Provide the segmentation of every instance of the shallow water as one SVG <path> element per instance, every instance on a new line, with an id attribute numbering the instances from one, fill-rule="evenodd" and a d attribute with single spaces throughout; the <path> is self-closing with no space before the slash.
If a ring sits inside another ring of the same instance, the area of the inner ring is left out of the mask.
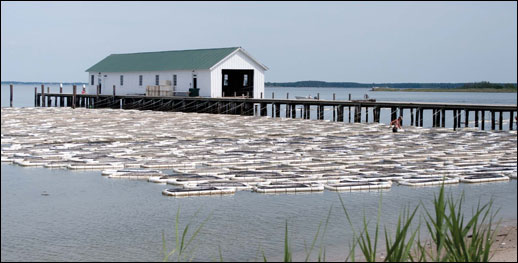
<path id="1" fill-rule="evenodd" d="M 259 252 L 263 249 L 268 258 L 274 258 L 282 254 L 285 222 L 288 221 L 291 244 L 294 251 L 304 251 L 304 240 L 310 244 L 320 222 L 324 220 L 332 206 L 332 211 L 325 241 L 326 246 L 332 247 L 339 246 L 345 247 L 351 235 L 336 192 L 304 194 L 264 195 L 248 192 L 239 192 L 232 196 L 175 198 L 162 196 L 160 192 L 165 186 L 134 180 L 115 180 L 100 176 L 98 172 L 76 172 L 38 168 L 27 168 L 1 164 L 1 217 L 2 221 L 1 256 L 3 261 L 161 261 L 162 231 L 166 234 L 168 248 L 172 248 L 174 243 L 174 223 L 177 210 L 180 206 L 181 230 L 196 211 L 200 211 L 193 222 L 194 227 L 211 213 L 212 215 L 194 243 L 198 246 L 194 254 L 196 260 L 208 260 L 218 258 L 218 244 L 226 261 L 261 260 Z M 516 219 L 517 180 L 506 182 L 469 185 L 461 184 L 446 187 L 447 191 L 457 197 L 463 190 L 466 196 L 466 209 L 476 204 L 478 200 L 486 201 L 493 197 L 496 206 L 502 209 L 499 214 L 502 218 Z M 414 188 L 394 185 L 391 190 L 382 192 L 382 225 L 392 226 L 395 222 L 399 211 L 407 204 L 412 207 L 422 201 L 429 209 L 434 194 L 438 193 L 439 187 Z M 363 210 L 370 220 L 375 220 L 380 192 L 342 192 L 342 196 L 354 222 L 361 222 Z M 44 191 L 50 195 L 43 197 Z"/>

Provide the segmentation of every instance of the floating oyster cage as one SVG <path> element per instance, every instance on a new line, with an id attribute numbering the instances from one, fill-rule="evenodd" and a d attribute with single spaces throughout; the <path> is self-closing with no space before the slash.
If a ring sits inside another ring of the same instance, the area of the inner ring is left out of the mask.
<path id="1" fill-rule="evenodd" d="M 390 189 L 392 181 L 402 186 L 436 186 L 446 183 L 483 183 L 516 179 L 517 145 L 516 131 L 483 131 L 427 129 L 418 127 L 405 127 L 405 133 L 394 134 L 383 124 L 351 124 L 293 119 L 270 119 L 245 116 L 171 112 L 107 109 L 27 108 L 2 108 L 1 151 L 2 163 L 30 167 L 78 170 L 102 170 L 101 174 L 110 178 L 133 179 L 146 179 L 150 182 L 175 185 L 179 196 L 193 195 L 193 190 L 210 191 L 226 188 L 277 193 L 320 192 L 324 189 L 348 191 L 363 187 L 370 189 Z M 205 190 L 211 186 L 219 189 Z"/>

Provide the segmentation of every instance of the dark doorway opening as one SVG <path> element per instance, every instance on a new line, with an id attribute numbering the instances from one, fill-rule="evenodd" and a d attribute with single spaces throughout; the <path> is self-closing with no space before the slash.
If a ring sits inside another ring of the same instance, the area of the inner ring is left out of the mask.
<path id="1" fill-rule="evenodd" d="M 254 75 L 253 77 L 254 70 L 222 70 L 222 92 L 223 92 L 222 96 L 226 97 L 230 97 L 235 95 L 238 96 L 247 96 L 253 97 L 254 88 L 253 85 L 253 81 Z"/>

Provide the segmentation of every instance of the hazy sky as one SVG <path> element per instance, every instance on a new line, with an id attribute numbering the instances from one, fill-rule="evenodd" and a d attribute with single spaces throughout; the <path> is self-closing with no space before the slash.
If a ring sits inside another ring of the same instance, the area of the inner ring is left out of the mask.
<path id="1" fill-rule="evenodd" d="M 265 81 L 276 82 L 307 80 L 367 82 L 471 82 L 476 81 L 517 82 L 517 2 L 511 2 L 332 2 L 112 2 L 1 2 L 1 81 L 87 81 L 86 69 L 112 53 L 122 53 L 240 46 L 271 69 L 265 73 Z"/>

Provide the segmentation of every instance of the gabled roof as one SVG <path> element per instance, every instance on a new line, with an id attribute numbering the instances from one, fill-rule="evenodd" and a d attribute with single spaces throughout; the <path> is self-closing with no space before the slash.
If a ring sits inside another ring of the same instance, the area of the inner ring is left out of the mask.
<path id="1" fill-rule="evenodd" d="M 227 57 L 241 48 L 239 47 L 232 47 L 228 48 L 202 49 L 190 50 L 168 51 L 121 54 L 114 54 L 110 55 L 86 70 L 86 72 L 125 72 L 148 71 L 184 70 L 203 69 L 209 69 Z M 251 58 L 260 65 L 264 66 Z"/>

